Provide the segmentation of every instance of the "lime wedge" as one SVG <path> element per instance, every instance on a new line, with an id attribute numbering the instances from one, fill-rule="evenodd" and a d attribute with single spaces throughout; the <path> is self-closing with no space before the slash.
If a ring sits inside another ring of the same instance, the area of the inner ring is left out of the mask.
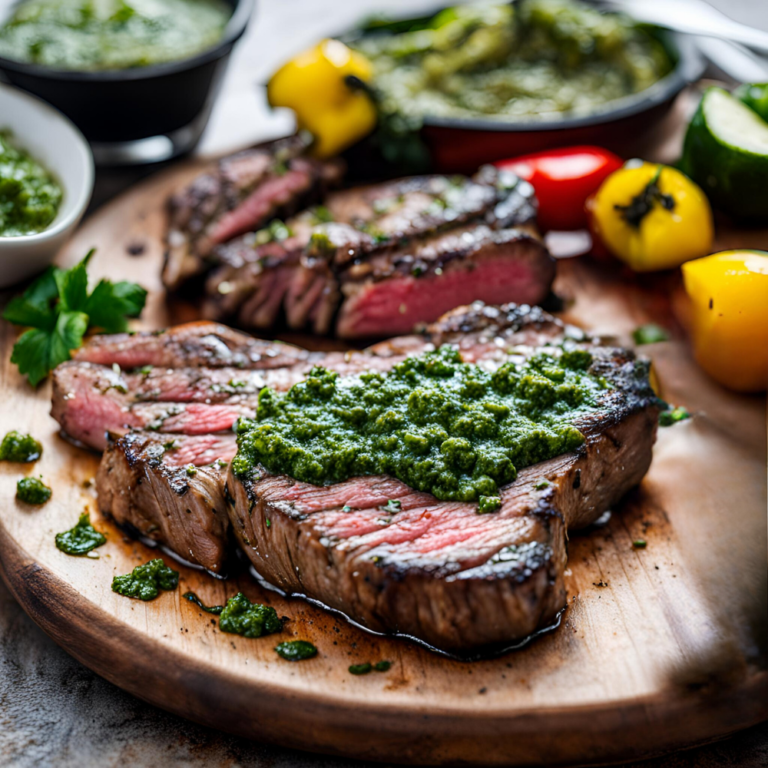
<path id="1" fill-rule="evenodd" d="M 768 219 L 768 124 L 756 112 L 721 88 L 713 87 L 706 91 L 686 133 L 681 168 L 704 189 L 714 206 L 736 217 L 746 219 Z"/>

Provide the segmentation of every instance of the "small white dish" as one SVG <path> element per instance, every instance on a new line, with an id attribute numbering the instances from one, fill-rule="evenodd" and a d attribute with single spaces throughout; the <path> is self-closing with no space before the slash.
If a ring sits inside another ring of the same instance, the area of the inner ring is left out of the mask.
<path id="1" fill-rule="evenodd" d="M 77 226 L 90 200 L 94 183 L 94 165 L 91 151 L 84 137 L 69 120 L 45 102 L 20 90 L 0 84 L 0 130 L 9 129 L 13 134 L 14 142 L 54 175 L 63 190 L 63 198 L 56 217 L 47 229 L 36 234 L 13 237 L 0 237 L 0 288 L 12 285 L 43 270 L 50 262 Z"/>

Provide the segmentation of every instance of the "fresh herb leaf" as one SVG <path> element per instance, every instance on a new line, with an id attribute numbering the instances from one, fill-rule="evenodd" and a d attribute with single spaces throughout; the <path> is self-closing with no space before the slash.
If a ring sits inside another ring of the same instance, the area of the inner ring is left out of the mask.
<path id="1" fill-rule="evenodd" d="M 659 416 L 659 425 L 663 427 L 667 427 L 684 420 L 691 418 L 691 415 L 686 408 L 679 406 L 661 412 Z"/>
<path id="2" fill-rule="evenodd" d="M 106 537 L 92 526 L 90 522 L 89 514 L 85 512 L 80 516 L 77 524 L 71 529 L 55 536 L 56 547 L 67 554 L 75 556 L 82 556 L 94 549 L 106 543 Z"/>
<path id="3" fill-rule="evenodd" d="M 109 333 L 123 331 L 127 328 L 127 317 L 137 317 L 143 308 L 147 293 L 145 289 L 133 283 L 102 280 L 89 295 L 87 267 L 93 253 L 92 249 L 78 265 L 66 270 L 51 266 L 21 295 L 11 300 L 3 313 L 3 318 L 14 324 L 29 327 L 16 342 L 11 359 L 28 378 L 31 385 L 36 386 L 55 366 L 70 359 L 72 351 L 80 347 L 87 328 L 98 328 Z"/>

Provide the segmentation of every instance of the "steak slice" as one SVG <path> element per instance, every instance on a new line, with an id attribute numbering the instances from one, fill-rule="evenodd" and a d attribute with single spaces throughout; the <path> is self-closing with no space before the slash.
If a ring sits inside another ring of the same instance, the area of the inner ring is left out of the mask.
<path id="1" fill-rule="evenodd" d="M 216 249 L 216 257 L 223 265 L 211 274 L 206 285 L 205 316 L 215 320 L 233 317 L 244 327 L 269 328 L 284 314 L 288 326 L 297 330 L 309 326 L 320 335 L 330 331 L 340 304 L 336 333 L 343 339 L 411 332 L 417 324 L 434 321 L 444 311 L 476 299 L 492 302 L 538 302 L 548 294 L 554 275 L 554 264 L 535 231 L 535 200 L 531 186 L 514 176 L 486 166 L 473 177 L 418 176 L 329 195 L 324 214 L 330 221 L 312 223 L 313 214 L 306 212 L 286 223 L 292 235 L 283 241 L 257 245 L 253 233 Z"/>
<path id="2" fill-rule="evenodd" d="M 207 270 L 206 258 L 214 246 L 252 229 L 258 229 L 274 218 L 290 215 L 306 205 L 322 197 L 327 188 L 340 182 L 343 170 L 337 161 L 322 162 L 302 156 L 312 140 L 305 134 L 296 134 L 222 159 L 213 172 L 201 174 L 186 188 L 172 197 L 169 202 L 169 226 L 166 257 L 162 278 L 166 288 L 174 289 L 191 277 Z"/>
<path id="3" fill-rule="evenodd" d="M 96 478 L 99 508 L 106 514 L 111 515 L 118 524 L 129 526 L 145 537 L 163 544 L 183 559 L 219 575 L 224 571 L 229 550 L 228 535 L 229 525 L 223 493 L 223 468 L 213 463 L 193 469 L 176 465 L 166 457 L 176 454 L 176 458 L 198 455 L 199 446 L 185 445 L 185 437 L 176 436 L 177 447 L 168 451 L 150 434 L 137 432 L 125 435 L 110 443 L 103 456 Z M 234 452 L 234 436 L 230 435 L 218 448 L 209 440 L 208 453 L 221 453 L 231 459 Z"/>
<path id="4" fill-rule="evenodd" d="M 262 577 L 284 591 L 307 596 L 341 612 L 372 631 L 408 635 L 443 651 L 462 654 L 512 644 L 553 623 L 566 602 L 564 575 L 568 529 L 590 524 L 642 479 L 650 464 L 658 416 L 657 399 L 648 385 L 647 366 L 637 364 L 631 351 L 596 346 L 586 341 L 593 355 L 592 372 L 610 382 L 599 411 L 575 423 L 587 439 L 579 450 L 522 470 L 516 481 L 501 489 L 502 506 L 499 512 L 478 516 L 475 504 L 439 501 L 389 477 L 360 477 L 321 488 L 258 468 L 254 480 L 242 480 L 230 471 L 227 478 L 228 508 L 236 538 Z M 526 322 L 524 309 L 508 308 L 484 308 L 456 313 L 432 333 L 435 339 L 451 340 L 451 327 L 470 326 L 468 347 L 477 346 L 477 362 L 491 365 L 496 351 L 524 357 L 551 344 L 561 343 L 568 330 L 540 311 L 537 322 Z M 392 513 L 388 500 L 399 500 L 399 511 Z"/>

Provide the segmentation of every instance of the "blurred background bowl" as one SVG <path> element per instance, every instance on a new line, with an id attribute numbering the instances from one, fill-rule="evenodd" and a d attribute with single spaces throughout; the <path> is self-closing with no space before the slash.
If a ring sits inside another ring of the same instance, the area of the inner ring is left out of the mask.
<path id="1" fill-rule="evenodd" d="M 94 182 L 94 166 L 92 154 L 84 137 L 69 120 L 43 101 L 9 86 L 0 84 L 0 129 L 9 129 L 14 135 L 15 143 L 53 174 L 63 190 L 63 198 L 55 219 L 45 231 L 30 235 L 11 237 L 0 237 L 0 288 L 8 286 L 37 273 L 47 266 L 78 224 L 90 200 Z"/>
<path id="2" fill-rule="evenodd" d="M 146 67 L 98 72 L 83 72 L 59 70 L 0 57 L 0 76 L 12 84 L 44 99 L 71 119 L 91 144 L 96 162 L 101 165 L 127 165 L 168 160 L 193 149 L 198 142 L 208 120 L 234 45 L 244 33 L 253 10 L 255 0 L 227 0 L 234 10 L 221 39 L 214 47 L 190 58 Z"/>

